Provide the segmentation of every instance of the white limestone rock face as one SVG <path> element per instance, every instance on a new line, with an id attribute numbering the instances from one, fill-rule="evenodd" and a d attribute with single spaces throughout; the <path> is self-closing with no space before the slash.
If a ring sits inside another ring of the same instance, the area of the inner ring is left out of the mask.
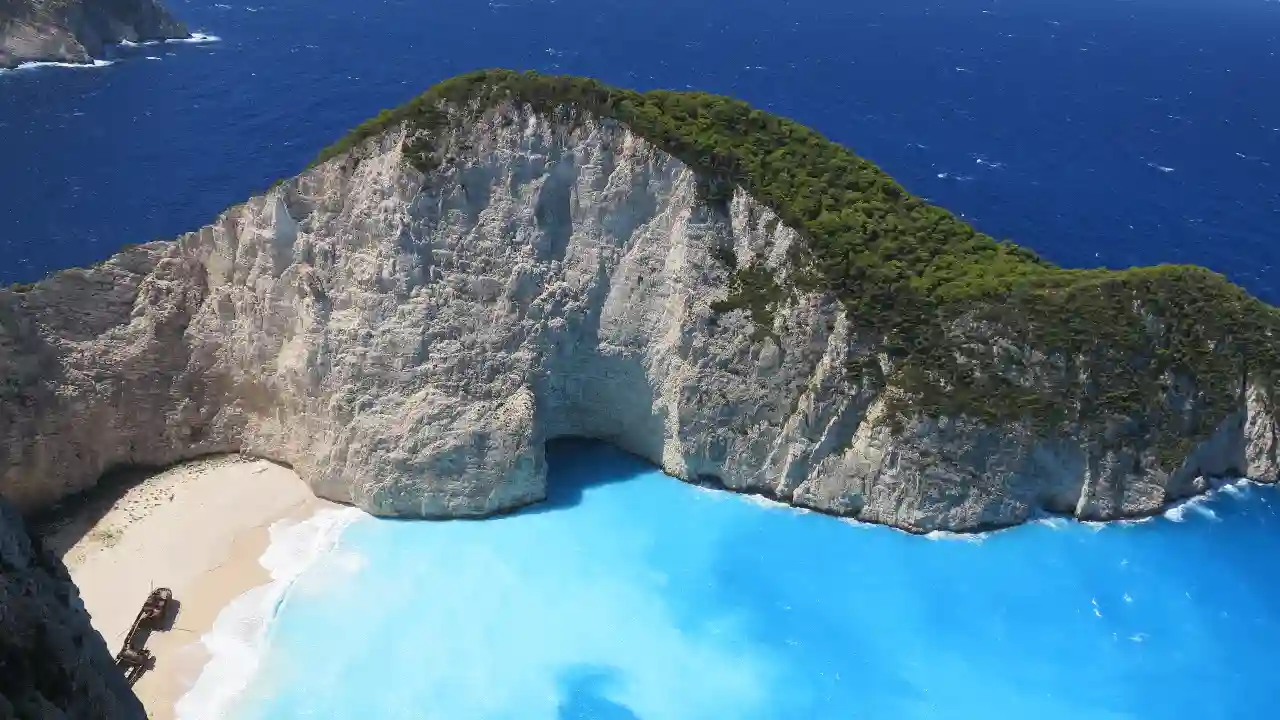
<path id="1" fill-rule="evenodd" d="M 29 538 L 16 511 L 0 498 L 0 718 L 40 718 L 44 720 L 145 720 L 144 709 L 127 685 L 102 637 L 94 630 L 76 588 L 61 561 Z"/>
<path id="2" fill-rule="evenodd" d="M 738 190 L 729 202 L 706 201 L 694 171 L 613 122 L 582 119 L 570 126 L 509 106 L 464 124 L 438 143 L 453 160 L 425 176 L 404 161 L 400 131 L 392 132 L 224 213 L 214 224 L 174 241 L 133 248 L 90 270 L 65 271 L 24 293 L 0 292 L 0 490 L 22 508 L 36 508 L 91 485 L 104 470 L 120 464 L 165 464 L 203 453 L 239 450 L 292 464 L 320 495 L 386 516 L 477 516 L 510 510 L 546 496 L 544 442 L 564 435 L 603 438 L 681 477 L 914 531 L 967 530 L 1018 523 L 1045 509 L 1099 520 L 1154 512 L 1169 501 L 1207 489 L 1207 476 L 1245 472 L 1262 481 L 1276 479 L 1275 430 L 1258 393 L 1242 384 L 1239 410 L 1173 474 L 1161 472 L 1142 446 L 1119 452 L 1089 437 L 1043 438 L 1024 426 L 988 427 L 967 418 L 915 418 L 895 433 L 888 420 L 887 361 L 830 296 L 796 295 L 776 311 L 773 327 L 759 333 L 744 310 L 717 315 L 710 304 L 724 297 L 729 272 L 720 249 L 732 247 L 738 263 L 762 261 L 786 275 L 786 248 L 800 238 L 764 206 Z"/>

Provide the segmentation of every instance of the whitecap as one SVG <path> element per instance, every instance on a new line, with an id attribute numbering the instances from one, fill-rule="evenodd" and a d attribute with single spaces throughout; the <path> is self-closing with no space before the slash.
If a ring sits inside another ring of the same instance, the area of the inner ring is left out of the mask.
<path id="1" fill-rule="evenodd" d="M 168 43 L 197 44 L 201 44 L 221 42 L 222 39 L 220 37 L 199 32 L 193 32 L 189 38 L 179 38 L 162 41 Z"/>
<path id="2" fill-rule="evenodd" d="M 1256 481 L 1244 478 L 1233 480 L 1219 480 L 1216 487 L 1203 494 L 1177 503 L 1163 513 L 1164 517 L 1175 522 L 1181 522 L 1185 520 L 1188 512 L 1193 512 L 1212 520 L 1218 520 L 1219 516 L 1206 504 L 1223 494 L 1236 498 L 1246 498 L 1250 496 L 1252 487 L 1262 485 Z"/>
<path id="3" fill-rule="evenodd" d="M 1103 526 L 1114 524 L 1114 525 L 1127 526 L 1146 524 L 1154 521 L 1157 516 L 1151 515 L 1150 516 L 1146 516 L 1107 521 L 1100 524 Z"/>
<path id="4" fill-rule="evenodd" d="M 1202 504 L 1195 504 L 1191 506 L 1192 510 L 1197 513 L 1212 520 L 1220 520 L 1219 516 L 1210 508 Z"/>
<path id="5" fill-rule="evenodd" d="M 51 67 L 77 69 L 86 69 L 106 67 L 114 64 L 115 61 L 109 60 L 99 60 L 95 59 L 90 63 L 45 62 L 43 61 L 22 63 L 13 68 L 5 69 L 0 69 L 0 74 Z"/>
<path id="6" fill-rule="evenodd" d="M 201 44 L 212 43 L 221 41 L 220 37 L 198 32 L 194 32 L 189 37 L 154 40 L 150 40 L 139 42 L 124 40 L 117 43 L 118 46 L 128 48 L 148 47 L 166 44 Z"/>
<path id="7" fill-rule="evenodd" d="M 1212 500 L 1212 492 L 1179 503 L 1170 508 L 1164 513 L 1164 517 L 1174 522 L 1182 522 L 1186 520 L 1188 512 L 1192 512 L 1212 520 L 1219 520 L 1217 514 L 1204 504 Z"/>
<path id="8" fill-rule="evenodd" d="M 779 510 L 784 510 L 801 514 L 807 514 L 812 512 L 811 510 L 775 500 L 769 498 L 762 495 L 749 493 L 740 493 L 739 496 L 747 502 L 763 507 Z"/>
<path id="9" fill-rule="evenodd" d="M 1156 164 L 1157 163 L 1148 162 L 1147 165 L 1152 168 L 1164 173 L 1171 173 L 1175 171 L 1175 169 L 1171 167 L 1164 166 Z"/>
<path id="10" fill-rule="evenodd" d="M 954 541 L 978 544 L 984 542 L 990 533 L 986 532 L 974 533 L 962 533 L 947 531 L 932 531 L 923 535 L 927 540 L 936 541 Z"/>
<path id="11" fill-rule="evenodd" d="M 1071 524 L 1067 519 L 1059 516 L 1047 516 L 1034 521 L 1035 524 L 1045 526 L 1055 531 L 1060 530 L 1067 529 Z"/>
<path id="12" fill-rule="evenodd" d="M 1090 529 L 1094 531 L 1100 531 L 1112 526 L 1125 527 L 1136 526 L 1146 524 L 1153 522 L 1160 516 L 1156 515 L 1149 515 L 1147 516 L 1125 518 L 1103 521 L 1087 521 L 1083 523 Z"/>
<path id="13" fill-rule="evenodd" d="M 1222 491 L 1234 497 L 1241 498 L 1249 496 L 1249 481 L 1242 481 L 1229 484 L 1221 488 Z"/>
<path id="14" fill-rule="evenodd" d="M 226 716 L 231 705 L 250 683 L 267 648 L 270 627 L 294 585 L 305 572 L 334 550 L 344 529 L 364 514 L 355 508 L 324 509 L 310 519 L 300 522 L 279 521 L 269 528 L 270 544 L 258 562 L 269 571 L 272 582 L 243 593 L 220 612 L 211 630 L 200 638 L 210 657 L 192 688 L 175 704 L 175 717 L 179 720 L 217 720 Z M 358 567 L 358 562 L 349 559 L 342 562 L 343 567 Z"/>
<path id="15" fill-rule="evenodd" d="M 873 523 L 864 522 L 852 517 L 837 517 L 836 519 L 841 522 L 852 527 L 869 530 L 878 528 L 887 527 Z"/>

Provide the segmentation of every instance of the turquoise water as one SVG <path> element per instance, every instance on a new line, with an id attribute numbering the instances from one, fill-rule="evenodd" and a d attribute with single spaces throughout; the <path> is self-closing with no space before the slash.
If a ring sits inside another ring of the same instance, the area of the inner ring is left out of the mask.
<path id="1" fill-rule="evenodd" d="M 358 519 L 293 583 L 270 626 L 261 664 L 230 716 L 248 719 L 314 718 L 575 719 L 619 720 L 813 718 L 1275 718 L 1280 691 L 1270 677 L 1280 660 L 1280 618 L 1275 561 L 1280 539 L 1275 490 L 1241 483 L 1148 522 L 1102 526 L 1056 520 L 978 537 L 917 537 L 692 487 L 601 444 L 570 442 L 552 447 L 551 500 L 546 506 L 496 520 L 434 523 Z"/>
<path id="2" fill-rule="evenodd" d="M 184 720 L 238 718 L 645 718 L 1277 718 L 1278 524 L 1273 490 L 1241 485 L 1153 522 L 1101 528 L 1066 523 L 1038 524 L 972 541 L 916 538 L 691 488 L 604 449 L 569 446 L 555 456 L 555 509 L 480 523 L 389 523 L 339 514 L 280 531 L 268 563 L 278 582 L 237 601 L 207 641 L 216 659 L 182 709 Z M 274 0 L 250 3 L 169 0 L 177 15 L 220 42 L 118 49 L 111 65 L 89 69 L 49 68 L 0 74 L 0 284 L 37 279 L 54 268 L 97 262 L 121 246 L 198 228 L 228 206 L 297 171 L 351 126 L 453 74 L 492 65 L 586 74 L 639 89 L 688 87 L 731 94 L 809 124 L 878 163 L 918 194 L 1070 267 L 1195 261 L 1225 274 L 1271 302 L 1280 301 L 1275 219 L 1280 216 L 1280 3 L 1263 0 L 1041 0 L 759 1 L 505 0 L 435 3 L 407 0 Z"/>

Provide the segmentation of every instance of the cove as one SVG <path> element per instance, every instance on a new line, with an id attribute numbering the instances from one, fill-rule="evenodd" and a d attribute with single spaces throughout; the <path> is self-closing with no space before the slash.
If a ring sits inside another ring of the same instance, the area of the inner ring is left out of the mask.
<path id="1" fill-rule="evenodd" d="M 912 536 L 685 484 L 608 445 L 560 440 L 548 446 L 551 499 L 519 514 L 481 521 L 406 522 L 361 518 L 345 528 L 334 547 L 297 578 L 273 613 L 259 667 L 229 718 L 343 717 L 484 719 L 919 718 L 1250 718 L 1271 716 L 1280 692 L 1263 676 L 1280 658 L 1274 561 L 1280 542 L 1275 490 L 1240 482 L 1145 522 L 1096 525 L 1049 520 L 981 536 Z"/>

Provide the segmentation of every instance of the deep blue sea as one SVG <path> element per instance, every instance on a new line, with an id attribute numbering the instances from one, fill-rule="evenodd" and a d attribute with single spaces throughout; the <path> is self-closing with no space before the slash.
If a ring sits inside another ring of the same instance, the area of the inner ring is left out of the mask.
<path id="1" fill-rule="evenodd" d="M 919 718 L 1280 718 L 1280 570 L 1276 491 L 1242 484 L 1147 523 L 1101 527 L 1059 522 L 1028 526 L 979 539 L 925 539 L 697 490 L 600 447 L 567 446 L 555 452 L 553 509 L 493 521 L 437 524 L 376 521 L 341 512 L 277 530 L 266 562 L 278 580 L 229 609 L 210 641 L 219 661 L 188 702 L 186 718 L 698 719 Z M 635 88 L 691 88 L 732 94 L 815 127 L 884 167 L 913 191 L 1069 267 L 1192 261 L 1222 272 L 1272 303 L 1280 298 L 1280 8 L 1277 0 L 453 0 L 167 1 L 176 14 L 217 42 L 120 48 L 107 66 L 84 69 L 46 67 L 0 74 L 0 283 L 33 280 L 56 268 L 100 261 L 122 244 L 175 236 L 298 169 L 352 125 L 460 71 L 497 66 L 591 75 Z"/>
<path id="2" fill-rule="evenodd" d="M 968 217 L 994 236 L 1018 240 L 1061 264 L 1081 266 L 1195 262 L 1223 272 L 1273 302 L 1280 302 L 1273 266 L 1280 266 L 1280 91 L 1280 2 L 1271 0 L 255 0 L 167 0 L 191 27 L 222 38 L 217 44 L 130 48 L 115 65 L 92 69 L 37 69 L 0 77 L 0 283 L 38 279 L 51 269 L 103 259 L 123 244 L 173 236 L 207 223 L 221 210 L 296 172 L 349 127 L 451 75 L 490 66 L 585 74 L 637 88 L 691 88 L 728 93 L 809 124 L 883 166 L 911 190 Z"/>

